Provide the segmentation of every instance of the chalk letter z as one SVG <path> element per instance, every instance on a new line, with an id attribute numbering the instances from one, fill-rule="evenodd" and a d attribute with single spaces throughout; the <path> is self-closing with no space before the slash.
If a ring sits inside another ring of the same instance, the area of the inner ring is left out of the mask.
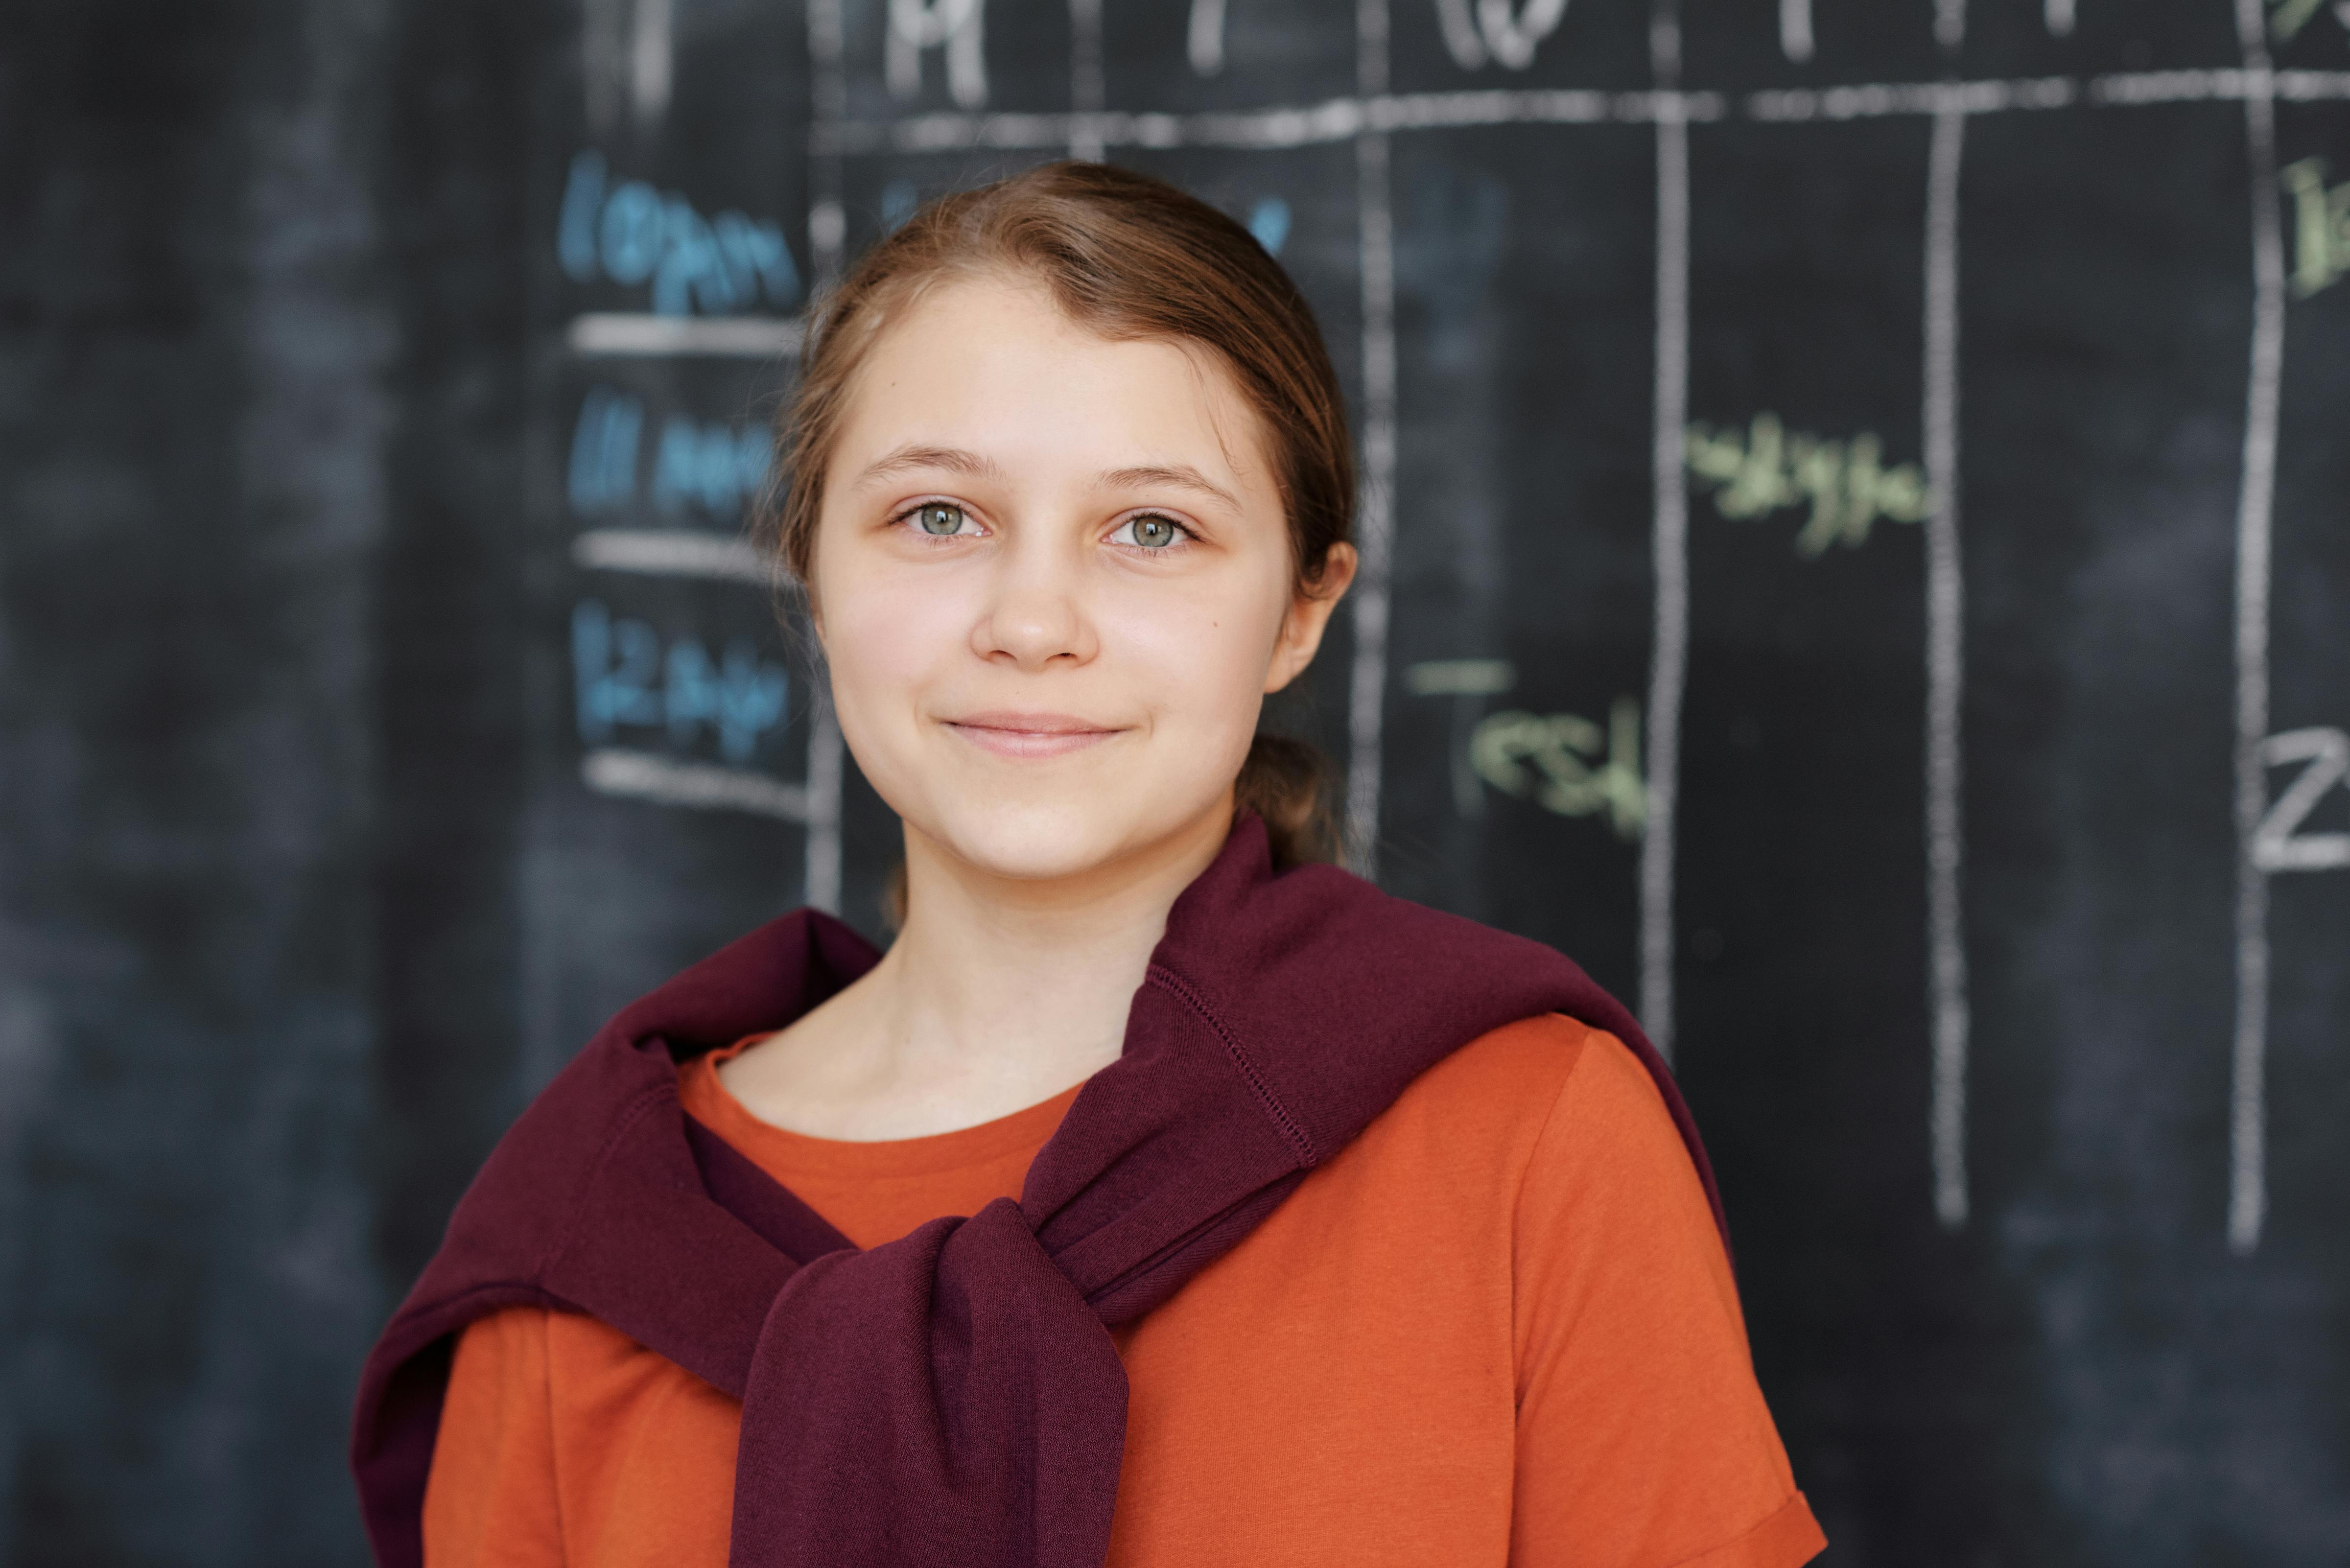
<path id="1" fill-rule="evenodd" d="M 2309 764 L 2269 809 L 2254 833 L 2251 850 L 2254 865 L 2265 872 L 2350 868 L 2350 833 L 2299 835 L 2295 832 L 2329 790 L 2350 774 L 2350 735 L 2340 729 L 2318 727 L 2283 732 L 2267 737 L 2260 751 L 2264 767 L 2304 761 Z"/>

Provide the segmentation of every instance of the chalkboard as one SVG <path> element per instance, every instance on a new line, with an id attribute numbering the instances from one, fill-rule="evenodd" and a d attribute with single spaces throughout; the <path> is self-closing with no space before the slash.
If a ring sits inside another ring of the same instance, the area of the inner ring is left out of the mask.
<path id="1" fill-rule="evenodd" d="M 8 264 L 9 477 L 29 522 L 0 544 L 10 857 L 0 890 L 0 1262 L 17 1282 L 0 1321 L 0 1563 L 360 1560 L 333 1451 L 355 1362 L 495 1132 L 611 1010 L 719 943 L 806 899 L 879 934 L 896 825 L 847 758 L 788 603 L 745 538 L 809 295 L 926 197 L 1056 157 L 1106 158 L 1172 179 L 1243 221 L 1297 277 L 1328 335 L 1362 444 L 1364 574 L 1314 670 L 1272 713 L 1336 760 L 1352 862 L 1394 891 L 1554 942 L 1627 999 L 1671 1053 L 1721 1172 L 1758 1372 L 1837 1564 L 2336 1564 L 2350 1553 L 2350 5 L 2293 0 L 590 0 L 497 16 L 419 0 L 365 20 L 287 3 L 148 37 L 118 98 L 88 87 L 114 35 L 62 9 L 24 40 L 79 68 L 12 75 L 11 130 L 78 128 L 9 162 L 11 210 L 62 236 L 113 234 L 70 203 L 85 186 L 142 198 L 95 268 L 64 243 Z M 132 178 L 118 139 L 175 127 L 172 173 Z"/>

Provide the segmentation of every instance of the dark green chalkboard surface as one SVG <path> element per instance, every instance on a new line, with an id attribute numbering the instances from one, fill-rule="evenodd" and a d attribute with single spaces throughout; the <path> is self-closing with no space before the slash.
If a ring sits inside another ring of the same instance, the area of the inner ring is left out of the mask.
<path id="1" fill-rule="evenodd" d="M 2292 0 L 425 0 L 171 6 L 25 0 L 0 20 L 0 1563 L 363 1562 L 338 1451 L 355 1365 L 497 1130 L 613 1008 L 736 933 L 805 899 L 879 932 L 894 822 L 856 775 L 744 530 L 809 294 L 926 196 L 1054 157 L 1110 158 L 1176 180 L 1247 223 L 1312 297 L 1347 384 L 1363 450 L 1365 576 L 1315 671 L 1274 714 L 1339 763 L 1352 858 L 1391 889 L 1558 944 L 1632 1003 L 1673 1055 L 1721 1172 L 1759 1373 L 1838 1565 L 2302 1565 L 2350 1560 L 2350 4 Z"/>

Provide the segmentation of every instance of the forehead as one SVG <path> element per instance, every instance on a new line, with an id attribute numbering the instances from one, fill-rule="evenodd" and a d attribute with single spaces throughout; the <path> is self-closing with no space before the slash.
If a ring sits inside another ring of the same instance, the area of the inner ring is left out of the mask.
<path id="1" fill-rule="evenodd" d="M 1105 337 L 1068 318 L 1042 286 L 995 273 L 942 282 L 920 292 L 888 320 L 850 381 L 833 460 L 837 465 L 906 441 L 953 445 L 988 452 L 1003 461 L 1097 468 L 1179 462 L 1221 471 L 1243 484 L 1271 484 L 1260 420 L 1222 357 L 1202 345 L 1176 339 Z"/>

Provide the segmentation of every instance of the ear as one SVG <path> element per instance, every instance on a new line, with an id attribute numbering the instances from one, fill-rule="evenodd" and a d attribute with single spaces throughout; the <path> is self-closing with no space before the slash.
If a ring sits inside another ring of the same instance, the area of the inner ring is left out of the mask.
<path id="1" fill-rule="evenodd" d="M 1312 588 L 1295 597 L 1284 618 L 1269 667 L 1263 690 L 1268 694 L 1284 689 L 1310 664 L 1319 646 L 1332 614 L 1355 577 L 1359 561 L 1354 546 L 1342 543 L 1332 545 L 1326 556 L 1321 578 Z"/>

